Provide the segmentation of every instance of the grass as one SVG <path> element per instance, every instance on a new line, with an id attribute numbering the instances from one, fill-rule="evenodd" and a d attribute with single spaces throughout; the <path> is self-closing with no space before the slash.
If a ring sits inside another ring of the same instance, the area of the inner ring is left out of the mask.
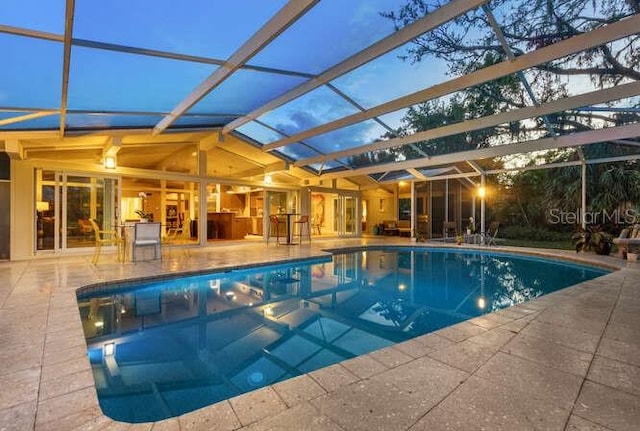
<path id="1" fill-rule="evenodd" d="M 499 242 L 500 245 L 519 247 L 544 248 L 551 249 L 574 250 L 573 244 L 569 241 L 539 241 L 520 239 L 501 239 Z"/>

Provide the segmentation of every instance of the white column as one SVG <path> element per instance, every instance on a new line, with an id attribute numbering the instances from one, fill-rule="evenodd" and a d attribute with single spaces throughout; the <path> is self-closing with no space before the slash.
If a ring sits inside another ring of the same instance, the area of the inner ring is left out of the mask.
<path id="1" fill-rule="evenodd" d="M 445 222 L 449 222 L 449 178 L 445 179 L 445 197 L 444 201 L 445 209 Z"/>
<path id="2" fill-rule="evenodd" d="M 587 168 L 585 160 L 583 158 L 581 165 L 581 223 L 582 229 L 586 229 L 586 202 L 587 198 L 586 177 L 586 170 Z"/>
<path id="3" fill-rule="evenodd" d="M 416 230 L 416 192 L 415 181 L 411 181 L 411 198 L 410 203 L 411 201 L 410 222 L 410 237 L 414 237 Z"/>
<path id="4" fill-rule="evenodd" d="M 484 237 L 485 231 L 485 207 L 486 185 L 486 177 L 483 173 L 481 176 L 481 191 L 480 195 L 481 203 L 481 212 L 480 229 L 482 241 L 483 245 L 485 241 Z"/>
<path id="5" fill-rule="evenodd" d="M 206 178 L 207 174 L 207 151 L 199 150 L 199 176 L 200 178 L 198 194 L 199 192 L 198 225 L 198 234 L 199 244 L 203 246 L 207 245 L 207 183 Z"/>

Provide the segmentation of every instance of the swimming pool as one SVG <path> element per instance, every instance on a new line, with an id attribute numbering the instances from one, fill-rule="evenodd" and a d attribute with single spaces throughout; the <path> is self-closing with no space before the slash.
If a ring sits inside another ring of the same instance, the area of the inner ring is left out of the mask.
<path id="1" fill-rule="evenodd" d="M 257 388 L 301 374 L 399 342 L 605 274 L 606 270 L 530 257 L 453 249 L 397 248 L 369 249 L 336 254 L 329 258 L 140 283 L 90 287 L 78 292 L 78 302 L 100 405 L 106 415 L 123 422 L 146 422 L 176 416 Z"/>

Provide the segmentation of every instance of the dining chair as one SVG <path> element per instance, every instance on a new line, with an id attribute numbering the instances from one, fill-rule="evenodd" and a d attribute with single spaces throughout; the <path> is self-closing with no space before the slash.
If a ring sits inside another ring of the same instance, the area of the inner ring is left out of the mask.
<path id="1" fill-rule="evenodd" d="M 184 222 L 179 222 L 178 226 L 169 228 L 162 242 L 167 245 L 172 246 L 179 246 L 184 256 L 188 257 L 192 256 L 189 250 L 186 246 L 191 242 L 190 229 L 190 219 L 187 218 Z"/>
<path id="2" fill-rule="evenodd" d="M 81 219 L 83 218 L 79 219 L 78 220 L 77 224 L 79 233 L 82 234 L 83 238 L 86 239 L 88 238 L 90 234 L 94 233 L 94 229 L 89 219 Z"/>
<path id="3" fill-rule="evenodd" d="M 113 230 L 101 230 L 97 223 L 93 219 L 89 219 L 89 222 L 92 227 L 94 233 L 95 241 L 94 239 L 95 247 L 94 255 L 92 259 L 92 264 L 96 265 L 100 257 L 103 244 L 104 245 L 112 245 L 114 244 L 119 245 L 116 236 L 116 232 Z"/>
<path id="4" fill-rule="evenodd" d="M 132 261 L 137 261 L 136 248 L 153 247 L 154 249 L 154 259 L 161 259 L 161 222 L 148 222 L 146 223 L 136 223 L 134 226 L 134 234 L 131 245 L 132 247 Z"/>

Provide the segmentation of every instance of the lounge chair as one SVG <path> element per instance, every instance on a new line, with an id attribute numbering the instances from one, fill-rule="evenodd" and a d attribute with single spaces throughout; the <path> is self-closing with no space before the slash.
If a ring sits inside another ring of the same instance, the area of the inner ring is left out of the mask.
<path id="1" fill-rule="evenodd" d="M 455 239 L 457 230 L 457 223 L 454 221 L 445 221 L 443 224 L 443 241 L 447 243 L 447 239 L 451 238 Z"/>
<path id="2" fill-rule="evenodd" d="M 394 235 L 399 235 L 400 230 L 399 230 L 397 222 L 394 220 L 387 220 L 383 221 L 383 232 L 382 230 L 383 235 L 393 236 Z"/>
<path id="3" fill-rule="evenodd" d="M 499 228 L 500 223 L 496 221 L 490 223 L 489 228 L 483 233 L 481 233 L 481 243 L 486 246 L 497 245 L 497 239 L 496 239 Z"/>
<path id="4" fill-rule="evenodd" d="M 618 248 L 622 257 L 633 247 L 640 248 L 640 224 L 636 224 L 631 228 L 626 228 L 622 230 L 618 238 L 613 239 L 613 242 Z"/>

